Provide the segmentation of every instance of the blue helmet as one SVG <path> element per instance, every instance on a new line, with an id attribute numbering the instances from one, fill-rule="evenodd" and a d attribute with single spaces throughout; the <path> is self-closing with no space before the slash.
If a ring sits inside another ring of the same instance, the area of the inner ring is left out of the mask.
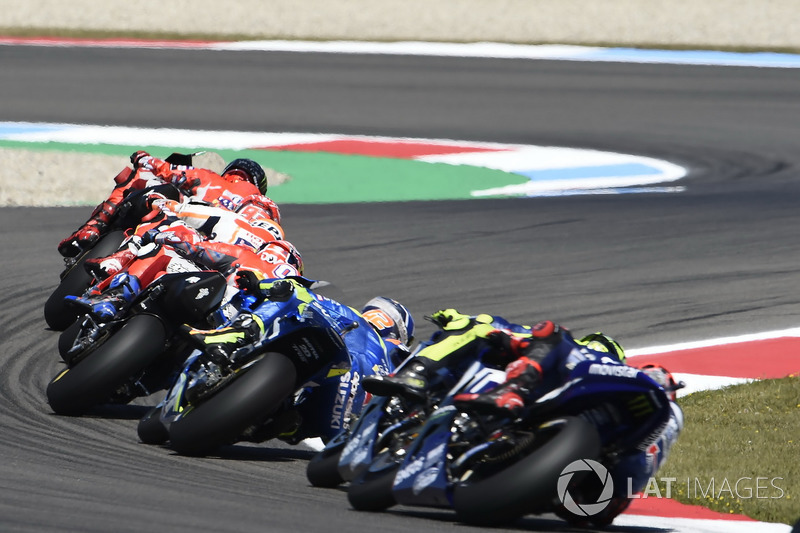
<path id="1" fill-rule="evenodd" d="M 395 339 L 407 347 L 414 340 L 414 320 L 407 308 L 390 298 L 379 296 L 368 301 L 362 310 L 362 315 L 377 331 L 383 339 Z"/>
<path id="2" fill-rule="evenodd" d="M 264 195 L 267 193 L 268 185 L 266 174 L 260 164 L 250 159 L 239 158 L 232 161 L 223 169 L 222 173 L 223 177 L 227 174 L 243 175 L 246 179 L 258 187 L 259 191 Z"/>

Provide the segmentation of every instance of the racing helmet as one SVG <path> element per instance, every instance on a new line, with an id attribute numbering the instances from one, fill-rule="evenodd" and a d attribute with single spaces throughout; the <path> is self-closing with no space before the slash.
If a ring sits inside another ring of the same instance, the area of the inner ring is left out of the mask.
<path id="1" fill-rule="evenodd" d="M 626 358 L 623 347 L 612 338 L 600 332 L 596 332 L 585 336 L 578 340 L 577 342 L 592 350 L 600 352 L 606 352 L 616 357 L 621 362 L 625 362 Z"/>
<path id="2" fill-rule="evenodd" d="M 237 158 L 229 163 L 222 171 L 222 176 L 230 181 L 229 176 L 234 176 L 240 179 L 244 179 L 257 186 L 261 194 L 266 194 L 268 188 L 268 184 L 265 172 L 260 164 L 250 159 L 242 158 Z"/>
<path id="3" fill-rule="evenodd" d="M 414 320 L 407 308 L 391 298 L 379 296 L 368 301 L 361 311 L 362 316 L 374 327 L 382 338 L 397 340 L 408 347 L 414 338 Z"/>
<path id="4" fill-rule="evenodd" d="M 685 382 L 676 382 L 671 373 L 665 368 L 659 364 L 647 363 L 637 367 L 665 390 L 669 399 L 675 402 L 677 395 L 677 390 L 685 386 Z"/>
<path id="5" fill-rule="evenodd" d="M 236 209 L 236 212 L 244 217 L 251 222 L 260 218 L 267 218 L 280 223 L 280 213 L 277 205 L 265 196 L 253 194 L 244 198 Z"/>
<path id="6" fill-rule="evenodd" d="M 286 263 L 296 268 L 300 275 L 304 275 L 304 263 L 300 253 L 293 244 L 285 240 L 275 240 L 267 243 L 260 249 L 259 253 L 264 260 L 271 263 Z"/>
<path id="7" fill-rule="evenodd" d="M 268 218 L 258 218 L 249 222 L 251 227 L 265 230 L 271 234 L 272 238 L 271 240 L 282 240 L 286 237 L 284 231 L 280 225 L 275 221 Z"/>

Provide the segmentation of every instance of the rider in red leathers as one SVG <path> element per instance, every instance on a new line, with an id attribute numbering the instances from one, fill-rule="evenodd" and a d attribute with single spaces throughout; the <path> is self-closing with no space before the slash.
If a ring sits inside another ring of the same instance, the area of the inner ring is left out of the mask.
<path id="1" fill-rule="evenodd" d="M 269 205 L 270 219 L 280 222 L 280 213 L 277 205 L 266 196 L 268 184 L 265 172 L 259 164 L 249 159 L 236 159 L 226 166 L 220 175 L 210 170 L 175 164 L 150 156 L 147 152 L 139 151 L 131 155 L 132 169 L 123 169 L 114 179 L 116 185 L 106 200 L 98 205 L 84 224 L 58 245 L 59 253 L 65 257 L 74 257 L 95 244 L 106 231 L 123 199 L 134 191 L 151 189 L 156 196 L 178 198 L 163 187 L 167 184 L 174 186 L 182 193 L 199 201 L 235 210 L 248 197 L 259 196 L 264 203 Z"/>
<path id="2" fill-rule="evenodd" d="M 226 166 L 221 175 L 206 169 L 189 167 L 175 166 L 163 160 L 154 157 L 143 151 L 139 151 L 131 155 L 131 161 L 135 169 L 148 169 L 156 176 L 178 187 L 181 191 L 197 200 L 224 207 L 230 210 L 236 210 L 245 198 L 254 195 L 261 195 L 271 203 L 273 212 L 270 218 L 280 223 L 280 213 L 276 204 L 266 197 L 268 182 L 263 168 L 253 160 L 240 158 L 232 161 Z"/>
<path id="3" fill-rule="evenodd" d="M 163 198 L 154 198 L 151 202 L 152 210 L 145 219 L 123 243 L 119 251 L 106 257 L 86 260 L 83 267 L 99 281 L 115 274 L 136 257 L 140 242 L 148 232 L 156 231 L 169 232 L 177 238 L 172 241 L 184 241 L 194 244 L 210 239 L 221 242 L 248 246 L 256 250 L 270 241 L 284 239 L 284 232 L 280 225 L 271 218 L 274 214 L 273 203 L 264 201 L 262 195 L 253 195 L 244 199 L 236 212 L 223 208 L 189 201 L 179 202 Z"/>
<path id="4" fill-rule="evenodd" d="M 160 194 L 168 194 L 165 188 L 165 182 L 148 171 L 125 168 L 114 178 L 115 186 L 106 200 L 96 206 L 89 218 L 81 227 L 59 243 L 58 248 L 59 253 L 65 257 L 74 257 L 92 246 L 105 234 L 121 203 L 127 195 L 134 191 L 149 189 L 155 190 Z M 179 194 L 173 188 L 174 194 Z"/>
<path id="5" fill-rule="evenodd" d="M 114 318 L 123 304 L 129 301 L 152 281 L 166 272 L 180 268 L 185 259 L 222 273 L 227 277 L 231 288 L 235 285 L 233 277 L 239 269 L 254 270 L 275 278 L 303 274 L 302 257 L 292 244 L 282 240 L 284 234 L 279 224 L 270 218 L 274 213 L 271 202 L 264 202 L 262 195 L 253 195 L 240 202 L 238 214 L 224 208 L 198 204 L 176 202 L 161 198 L 154 198 L 151 203 L 153 209 L 119 251 L 110 256 L 86 261 L 87 270 L 102 281 L 90 289 L 82 298 L 68 297 L 68 300 L 102 320 Z"/>

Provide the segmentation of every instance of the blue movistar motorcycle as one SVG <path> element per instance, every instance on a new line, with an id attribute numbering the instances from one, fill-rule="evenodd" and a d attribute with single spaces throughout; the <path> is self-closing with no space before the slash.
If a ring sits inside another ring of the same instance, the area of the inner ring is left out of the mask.
<path id="1" fill-rule="evenodd" d="M 326 442 L 341 431 L 363 407 L 365 395 L 359 381 L 366 375 L 391 373 L 393 366 L 385 350 L 348 350 L 348 343 L 362 345 L 366 342 L 382 343 L 374 329 L 359 315 L 344 305 L 315 293 L 314 283 L 301 277 L 274 281 L 256 311 L 265 324 L 265 333 L 257 343 L 235 350 L 227 363 L 215 363 L 198 350 L 192 354 L 164 400 L 139 422 L 138 432 L 141 441 L 151 444 L 166 444 L 179 453 L 194 455 L 207 454 L 219 447 L 241 441 L 262 443 L 275 437 L 294 444 L 308 438 L 320 438 Z"/>
<path id="2" fill-rule="evenodd" d="M 464 360 L 459 363 L 440 368 L 431 379 L 425 398 L 395 396 L 387 397 L 374 397 L 366 406 L 353 427 L 340 433 L 327 443 L 326 447 L 312 458 L 307 465 L 307 478 L 313 486 L 330 488 L 354 479 L 372 462 L 379 451 L 387 448 L 398 449 L 408 444 L 408 439 L 414 436 L 416 431 L 439 406 L 453 386 L 459 383 L 458 387 L 461 392 L 477 393 L 489 390 L 505 379 L 504 371 L 484 365 L 471 370 L 469 360 Z M 427 349 L 436 350 L 436 345 L 445 333 L 441 330 L 433 334 L 429 340 L 418 345 L 414 352 L 398 366 L 397 371 L 411 363 Z M 485 314 L 484 319 L 488 329 L 497 328 L 522 334 L 529 333 L 528 327 L 510 323 L 501 317 L 490 317 Z M 470 385 L 461 380 L 465 374 L 474 375 Z M 438 327 L 443 326 L 431 319 Z"/>
<path id="3" fill-rule="evenodd" d="M 478 412 L 459 410 L 451 402 L 456 393 L 487 391 L 503 380 L 496 371 L 477 361 L 464 373 L 462 378 L 428 414 L 415 409 L 396 397 L 378 398 L 369 404 L 348 437 L 339 461 L 340 473 L 355 472 L 348 489 L 348 500 L 356 510 L 378 511 L 396 504 L 454 509 L 459 521 L 480 525 L 495 525 L 512 522 L 525 515 L 555 511 L 567 490 L 575 501 L 601 501 L 608 489 L 583 472 L 564 478 L 565 467 L 576 461 L 593 460 L 610 470 L 626 457 L 650 446 L 668 425 L 672 411 L 665 390 L 634 367 L 588 360 L 576 364 L 564 385 L 543 395 L 516 416 L 501 412 Z"/>

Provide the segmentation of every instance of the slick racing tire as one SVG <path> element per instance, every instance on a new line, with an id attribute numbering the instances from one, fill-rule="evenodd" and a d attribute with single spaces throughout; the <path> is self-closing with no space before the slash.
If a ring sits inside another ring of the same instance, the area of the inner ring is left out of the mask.
<path id="1" fill-rule="evenodd" d="M 291 360 L 282 353 L 268 352 L 258 361 L 218 392 L 198 405 L 184 410 L 185 414 L 170 424 L 169 431 L 170 446 L 181 455 L 203 455 L 211 452 L 223 445 L 236 442 L 243 431 L 251 425 L 259 422 L 266 416 L 275 411 L 285 399 L 293 394 L 296 389 L 297 370 Z"/>
<path id="2" fill-rule="evenodd" d="M 166 329 L 160 319 L 152 315 L 142 314 L 131 317 L 129 321 L 112 336 L 73 367 L 64 370 L 51 380 L 46 391 L 49 404 L 55 413 L 63 415 L 79 415 L 95 405 L 101 404 L 130 379 L 137 376 L 156 360 L 163 350 L 167 339 Z"/>
<path id="3" fill-rule="evenodd" d="M 142 443 L 152 445 L 160 445 L 166 443 L 169 438 L 169 434 L 167 429 L 161 421 L 160 417 L 161 409 L 158 407 L 152 407 L 145 416 L 141 418 L 137 427 L 137 433 Z"/>
<path id="4" fill-rule="evenodd" d="M 95 246 L 83 254 L 69 270 L 65 272 L 60 282 L 46 302 L 44 308 L 44 316 L 48 327 L 53 330 L 60 331 L 65 329 L 77 319 L 77 312 L 65 304 L 64 297 L 70 295 L 77 296 L 82 294 L 90 285 L 93 278 L 84 268 L 84 264 L 87 259 L 107 256 L 117 251 L 124 238 L 124 232 L 120 230 L 110 232 L 97 242 Z"/>
<path id="5" fill-rule="evenodd" d="M 314 487 L 332 488 L 337 486 L 344 482 L 344 480 L 338 469 L 339 459 L 348 441 L 344 440 L 335 445 L 335 447 L 327 447 L 315 455 L 309 462 L 307 466 L 307 478 Z"/>
<path id="6" fill-rule="evenodd" d="M 600 454 L 600 439 L 597 431 L 593 425 L 578 417 L 563 417 L 541 425 L 539 429 L 545 428 L 550 437 L 540 447 L 534 448 L 532 453 L 522 456 L 521 460 L 490 476 L 475 482 L 456 483 L 453 495 L 453 504 L 458 520 L 472 525 L 492 526 L 513 522 L 532 511 L 536 506 L 553 500 L 556 496 L 558 479 L 567 465 L 579 459 L 595 459 Z"/>
<path id="7" fill-rule="evenodd" d="M 391 507 L 396 504 L 392 489 L 396 475 L 401 464 L 391 459 L 393 452 L 386 451 L 378 455 L 370 466 L 352 480 L 348 488 L 348 500 L 353 508 L 360 511 L 382 511 Z"/>

